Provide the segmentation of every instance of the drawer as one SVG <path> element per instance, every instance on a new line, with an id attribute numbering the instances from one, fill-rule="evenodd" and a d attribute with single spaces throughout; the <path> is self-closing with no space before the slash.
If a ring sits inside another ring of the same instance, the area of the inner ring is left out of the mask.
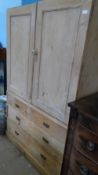
<path id="1" fill-rule="evenodd" d="M 19 100 L 9 93 L 8 94 L 8 104 L 9 104 L 16 110 L 21 113 L 25 116 L 27 116 L 28 110 L 29 110 L 28 105 Z"/>
<path id="2" fill-rule="evenodd" d="M 63 145 L 65 145 L 66 136 L 67 132 L 67 126 L 64 127 L 60 124 L 62 123 L 56 122 L 53 120 L 51 120 L 51 117 L 47 117 L 47 115 L 45 115 L 39 111 L 32 108 L 31 111 L 31 113 L 30 117 L 31 115 L 31 120 L 40 128 L 45 132 L 49 134 L 50 136 L 55 138 L 57 140 Z"/>
<path id="3" fill-rule="evenodd" d="M 75 133 L 74 145 L 78 151 L 79 151 L 87 157 L 97 163 L 98 163 L 98 136 L 95 135 L 86 128 L 80 125 L 78 125 L 78 126 Z"/>
<path id="4" fill-rule="evenodd" d="M 69 169 L 68 171 L 68 175 L 74 175 L 72 171 Z"/>
<path id="5" fill-rule="evenodd" d="M 8 94 L 8 104 L 9 104 L 20 113 L 25 117 L 29 119 L 30 121 L 31 119 L 31 122 L 35 123 L 36 126 L 40 128 L 46 133 L 47 133 L 52 137 L 59 141 L 62 145 L 65 145 L 66 136 L 67 130 L 67 126 L 64 125 L 60 123 L 60 122 L 53 119 L 51 117 L 44 113 L 42 111 L 35 108 L 31 105 L 28 105 L 22 101 L 18 100 L 19 99 L 10 94 Z"/>
<path id="6" fill-rule="evenodd" d="M 17 127 L 14 123 L 15 122 L 12 122 L 8 120 L 8 127 L 7 132 L 12 134 L 15 138 L 19 144 L 23 145 L 24 151 L 25 149 L 27 153 L 28 152 L 32 155 L 32 159 L 34 159 L 37 163 L 38 161 L 39 166 L 43 166 L 42 167 L 46 172 L 50 172 L 49 173 L 45 173 L 51 175 L 51 174 L 56 175 L 60 175 L 61 165 L 57 160 L 53 159 L 50 154 L 48 154 L 42 146 L 34 139 L 22 129 Z"/>
<path id="7" fill-rule="evenodd" d="M 26 132 L 32 136 L 32 138 L 36 139 L 47 151 L 59 161 L 62 162 L 64 150 L 64 145 L 62 145 L 59 141 L 54 139 L 54 138 L 49 136 L 49 135 L 39 128 L 32 122 L 28 119 L 26 118 L 16 111 L 10 106 L 8 108 L 8 117 L 11 121 L 15 122 L 15 124 L 19 127 L 20 127 L 26 131 Z"/>
<path id="8" fill-rule="evenodd" d="M 73 148 L 70 160 L 70 166 L 69 164 L 70 168 L 75 175 L 98 175 L 98 165 L 95 164 L 91 161 L 87 159 L 78 152 Z"/>
<path id="9" fill-rule="evenodd" d="M 93 132 L 97 135 L 98 135 L 98 120 L 94 120 L 94 117 L 87 117 L 82 114 L 79 114 L 79 115 L 78 119 L 80 124 L 84 126 Z"/>

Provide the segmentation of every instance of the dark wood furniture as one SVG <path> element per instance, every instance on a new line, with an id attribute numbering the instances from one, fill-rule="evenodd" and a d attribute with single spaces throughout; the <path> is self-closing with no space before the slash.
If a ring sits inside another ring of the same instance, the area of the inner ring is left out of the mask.
<path id="1" fill-rule="evenodd" d="M 61 175 L 98 175 L 98 93 L 97 93 L 81 99 L 75 102 L 69 104 L 69 105 L 71 108 L 70 118 L 69 123 L 67 138 L 67 143 L 65 149 L 64 159 L 62 169 Z"/>
<path id="2" fill-rule="evenodd" d="M 7 86 L 6 81 L 7 83 L 6 79 L 7 75 L 6 77 L 6 48 L 0 48 L 0 95 L 6 95 L 6 88 Z"/>

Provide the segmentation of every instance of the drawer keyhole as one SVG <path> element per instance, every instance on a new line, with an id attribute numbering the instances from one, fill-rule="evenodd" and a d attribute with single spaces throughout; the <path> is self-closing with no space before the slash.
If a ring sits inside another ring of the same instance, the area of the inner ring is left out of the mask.
<path id="1" fill-rule="evenodd" d="M 42 139 L 45 143 L 49 144 L 49 141 L 44 137 L 42 137 Z"/>
<path id="2" fill-rule="evenodd" d="M 50 128 L 50 125 L 45 122 L 43 122 L 43 124 L 46 128 Z"/>

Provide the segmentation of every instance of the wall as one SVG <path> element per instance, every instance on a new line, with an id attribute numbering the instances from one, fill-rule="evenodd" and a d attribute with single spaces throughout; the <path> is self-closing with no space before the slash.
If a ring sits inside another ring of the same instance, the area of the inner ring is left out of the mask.
<path id="1" fill-rule="evenodd" d="M 0 42 L 2 42 L 3 46 L 6 47 L 6 28 L 7 30 L 6 23 L 6 16 L 7 8 L 11 8 L 14 7 L 22 5 L 21 4 L 21 0 L 0 0 Z"/>
<path id="2" fill-rule="evenodd" d="M 37 1 L 38 0 L 22 0 L 22 5 L 33 3 Z"/>

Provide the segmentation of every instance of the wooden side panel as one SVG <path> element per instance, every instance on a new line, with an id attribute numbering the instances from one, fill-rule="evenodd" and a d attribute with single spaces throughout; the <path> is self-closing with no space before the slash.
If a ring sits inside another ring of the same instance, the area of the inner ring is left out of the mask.
<path id="1" fill-rule="evenodd" d="M 31 53 L 32 52 L 31 47 L 34 48 L 34 41 L 35 25 L 36 7 L 36 5 L 34 5 L 33 7 L 32 5 L 32 10 L 31 12 L 31 7 L 28 7 L 10 10 L 8 13 L 8 49 L 7 47 L 8 53 L 8 89 L 24 99 L 26 99 L 30 98 L 30 93 L 31 87 L 30 83 L 32 76 L 30 73 L 30 68 L 32 71 L 32 58 L 33 60 Z M 31 42 L 31 38 L 32 36 L 32 40 Z M 31 65 L 31 69 L 30 67 Z"/>
<path id="2" fill-rule="evenodd" d="M 77 127 L 77 111 L 73 109 L 72 109 L 70 113 L 69 126 L 68 125 L 67 137 L 66 141 L 64 154 L 63 157 L 63 162 L 61 171 L 61 175 L 65 175 L 65 173 L 68 174 L 69 169 L 69 165 L 70 157 L 73 145 L 74 138 L 75 134 L 75 130 Z M 71 173 L 70 171 L 69 175 Z"/>
<path id="3" fill-rule="evenodd" d="M 80 80 L 78 89 L 77 98 L 81 98 L 81 97 L 89 95 L 93 93 L 98 92 L 98 80 L 97 76 L 98 72 L 98 19 L 97 21 L 98 15 L 98 1 L 96 0 L 94 1 L 94 5 L 92 11 L 90 22 L 89 24 L 87 38 L 86 45 L 83 58 L 83 63 L 82 67 Z"/>

